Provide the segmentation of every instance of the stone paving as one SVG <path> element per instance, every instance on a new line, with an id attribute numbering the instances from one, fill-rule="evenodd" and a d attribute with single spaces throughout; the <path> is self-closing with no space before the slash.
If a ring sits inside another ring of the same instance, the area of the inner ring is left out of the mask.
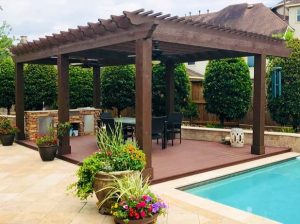
<path id="1" fill-rule="evenodd" d="M 97 211 L 96 204 L 96 198 L 94 197 L 85 202 L 81 202 L 76 198 L 66 193 L 66 187 L 75 180 L 74 174 L 78 167 L 67 162 L 57 159 L 51 162 L 42 162 L 37 151 L 32 150 L 16 144 L 9 147 L 0 146 L 0 224 L 34 224 L 38 223 L 77 224 L 87 223 L 92 224 L 110 224 L 114 223 L 111 217 L 100 215 Z M 168 216 L 158 218 L 158 224 L 177 223 L 198 224 L 200 220 L 198 214 L 186 210 L 178 205 L 169 204 Z"/>

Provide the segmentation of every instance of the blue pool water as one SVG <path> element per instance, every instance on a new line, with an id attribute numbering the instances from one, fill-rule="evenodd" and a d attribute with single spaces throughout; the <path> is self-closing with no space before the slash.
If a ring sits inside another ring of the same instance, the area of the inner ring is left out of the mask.
<path id="1" fill-rule="evenodd" d="M 241 174 L 213 182 L 207 184 L 185 189 L 186 192 L 202 197 L 246 211 L 286 224 L 300 224 L 300 160 L 296 159 L 291 160 Z"/>

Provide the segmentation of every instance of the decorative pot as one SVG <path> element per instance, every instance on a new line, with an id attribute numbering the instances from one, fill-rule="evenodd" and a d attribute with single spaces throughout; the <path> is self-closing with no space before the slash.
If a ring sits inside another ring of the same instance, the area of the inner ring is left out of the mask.
<path id="1" fill-rule="evenodd" d="M 93 188 L 98 200 L 97 205 L 100 213 L 102 214 L 111 215 L 110 210 L 111 212 L 111 207 L 116 201 L 112 199 L 111 200 L 107 200 L 103 205 L 99 207 L 99 205 L 110 191 L 109 189 L 101 191 L 100 190 L 114 182 L 114 177 L 119 178 L 135 173 L 140 173 L 137 171 L 128 170 L 126 171 L 104 172 L 101 171 L 96 174 L 94 180 L 93 184 Z"/>
<path id="2" fill-rule="evenodd" d="M 56 146 L 58 145 L 53 145 L 49 146 L 38 146 L 38 150 L 41 158 L 43 161 L 53 161 L 56 155 L 58 147 Z"/>
<path id="3" fill-rule="evenodd" d="M 243 147 L 244 145 L 244 134 L 243 129 L 239 128 L 232 128 L 230 134 L 230 142 L 232 147 Z"/>
<path id="4" fill-rule="evenodd" d="M 146 218 L 137 220 L 129 220 L 129 222 L 126 222 L 120 219 L 114 218 L 115 223 L 118 224 L 152 224 L 156 223 L 158 215 L 159 214 L 156 214 L 151 217 Z"/>
<path id="5" fill-rule="evenodd" d="M 0 135 L 0 139 L 3 146 L 11 146 L 13 144 L 15 136 L 15 134 L 9 134 L 5 135 Z"/>

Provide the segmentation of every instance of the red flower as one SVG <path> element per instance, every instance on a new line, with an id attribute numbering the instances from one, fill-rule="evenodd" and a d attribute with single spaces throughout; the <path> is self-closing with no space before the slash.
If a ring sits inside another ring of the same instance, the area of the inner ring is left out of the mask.
<path id="1" fill-rule="evenodd" d="M 140 215 L 143 219 L 146 215 L 147 214 L 143 211 L 142 212 L 141 210 Z"/>
<path id="2" fill-rule="evenodd" d="M 144 201 L 145 200 L 149 197 L 145 195 L 143 197 Z"/>
<path id="3" fill-rule="evenodd" d="M 145 208 L 146 206 L 146 202 L 145 201 L 141 201 L 139 204 L 138 203 L 136 207 L 139 208 Z"/>
<path id="4" fill-rule="evenodd" d="M 135 216 L 136 219 L 139 219 L 140 217 L 139 213 L 136 213 Z"/>

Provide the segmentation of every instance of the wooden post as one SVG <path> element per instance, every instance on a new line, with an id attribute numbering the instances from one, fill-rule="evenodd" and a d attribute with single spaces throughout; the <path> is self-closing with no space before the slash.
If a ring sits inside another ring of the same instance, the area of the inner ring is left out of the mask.
<path id="1" fill-rule="evenodd" d="M 266 64 L 266 55 L 257 55 L 255 56 L 254 67 L 254 86 L 253 109 L 253 141 L 251 149 L 251 153 L 253 154 L 260 155 L 265 154 L 264 137 L 265 114 L 265 103 L 266 99 L 265 88 Z"/>
<path id="2" fill-rule="evenodd" d="M 136 104 L 135 108 L 136 118 L 136 139 L 139 145 L 143 150 L 146 155 L 146 167 L 143 174 L 153 177 L 152 158 L 152 108 L 152 39 L 140 39 L 136 41 Z"/>
<path id="3" fill-rule="evenodd" d="M 168 114 L 172 112 L 174 112 L 174 97 L 175 83 L 174 74 L 175 64 L 172 62 L 167 62 L 166 65 L 166 87 L 167 85 L 166 92 L 166 114 Z"/>
<path id="4" fill-rule="evenodd" d="M 58 55 L 57 61 L 58 73 L 58 120 L 60 123 L 69 122 L 69 67 L 68 56 L 66 55 Z M 62 137 L 59 142 L 59 149 L 58 153 L 61 155 L 70 154 L 71 152 L 70 139 L 69 135 L 65 135 L 67 136 Z"/>
<path id="5" fill-rule="evenodd" d="M 15 100 L 16 120 L 16 125 L 20 131 L 21 132 L 18 132 L 16 136 L 17 140 L 25 140 L 24 120 L 24 73 L 23 75 L 24 64 L 22 63 L 16 63 L 15 66 Z"/>
<path id="6" fill-rule="evenodd" d="M 101 96 L 100 81 L 100 67 L 98 66 L 94 66 L 93 69 L 93 107 L 99 109 L 100 107 Z"/>

